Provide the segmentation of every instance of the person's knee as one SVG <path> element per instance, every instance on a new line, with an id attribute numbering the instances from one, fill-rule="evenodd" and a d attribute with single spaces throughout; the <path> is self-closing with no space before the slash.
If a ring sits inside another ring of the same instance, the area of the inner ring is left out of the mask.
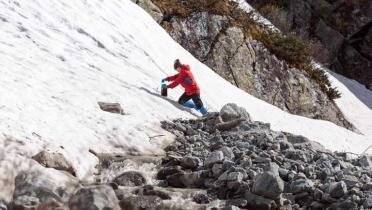
<path id="1" fill-rule="evenodd" d="M 179 105 L 180 104 L 183 105 L 186 101 L 181 98 L 178 100 Z"/>
<path id="2" fill-rule="evenodd" d="M 197 110 L 198 108 L 198 110 L 202 108 L 203 107 L 203 103 L 200 101 L 196 101 L 195 104 Z"/>

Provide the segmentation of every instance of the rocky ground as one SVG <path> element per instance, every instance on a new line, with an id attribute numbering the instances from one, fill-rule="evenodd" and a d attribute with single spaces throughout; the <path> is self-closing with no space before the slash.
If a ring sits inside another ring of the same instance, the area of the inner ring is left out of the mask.
<path id="1" fill-rule="evenodd" d="M 74 172 L 60 156 L 43 153 L 35 156 L 36 160 L 46 167 L 57 168 L 63 172 L 63 184 L 50 181 L 52 175 L 47 171 L 40 173 L 26 171 L 19 174 L 15 180 L 16 186 L 12 202 L 7 206 L 0 203 L 0 209 L 28 210 L 33 209 L 85 210 L 156 209 L 277 209 L 285 210 L 296 209 L 372 209 L 372 162 L 369 156 L 359 156 L 346 153 L 335 153 L 325 150 L 322 146 L 303 137 L 281 132 L 272 131 L 269 124 L 251 121 L 247 111 L 234 104 L 226 104 L 219 113 L 211 113 L 207 116 L 199 119 L 185 120 L 181 119 L 162 123 L 163 128 L 177 136 L 176 140 L 166 148 L 167 155 L 163 157 L 139 156 L 126 156 L 115 154 L 96 154 L 100 159 L 94 182 L 81 183 L 73 176 Z"/>

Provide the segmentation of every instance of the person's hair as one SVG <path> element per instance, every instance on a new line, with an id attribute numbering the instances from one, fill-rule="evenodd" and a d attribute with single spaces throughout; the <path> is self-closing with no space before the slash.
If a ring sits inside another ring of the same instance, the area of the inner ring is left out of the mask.
<path id="1" fill-rule="evenodd" d="M 174 62 L 174 69 L 176 69 L 182 66 L 182 64 L 179 59 L 176 59 Z"/>

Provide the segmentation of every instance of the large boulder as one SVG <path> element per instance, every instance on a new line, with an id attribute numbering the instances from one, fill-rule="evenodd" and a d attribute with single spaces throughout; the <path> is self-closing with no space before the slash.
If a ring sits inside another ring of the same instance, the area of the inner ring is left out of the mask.
<path id="1" fill-rule="evenodd" d="M 60 172 L 53 169 L 36 169 L 36 168 L 29 171 L 22 171 L 16 176 L 15 181 L 15 189 L 13 195 L 13 204 L 12 202 L 13 209 L 20 209 L 37 208 L 41 206 L 61 206 L 61 203 L 66 203 L 75 190 L 80 186 L 78 180 L 74 177 L 69 174 Z"/>
<path id="2" fill-rule="evenodd" d="M 68 203 L 70 210 L 121 210 L 119 205 L 119 201 L 116 196 L 114 191 L 111 186 L 101 185 L 91 186 L 80 188 L 71 198 Z"/>
<path id="3" fill-rule="evenodd" d="M 224 122 L 229 121 L 240 118 L 246 119 L 246 120 L 250 121 L 250 116 L 246 110 L 244 108 L 240 107 L 233 103 L 229 103 L 222 107 L 220 114 L 221 117 Z"/>
<path id="4" fill-rule="evenodd" d="M 252 190 L 253 194 L 254 193 L 261 196 L 272 199 L 277 199 L 283 191 L 284 189 L 284 183 L 282 179 L 280 178 L 279 174 L 276 174 L 271 171 L 265 171 L 264 173 L 260 174 L 255 178 Z"/>
<path id="5" fill-rule="evenodd" d="M 35 160 L 43 166 L 49 168 L 53 168 L 59 170 L 65 171 L 75 176 L 76 174 L 75 170 L 72 165 L 65 157 L 62 153 L 57 152 L 53 152 L 44 150 L 33 156 L 34 157 L 31 158 Z"/>

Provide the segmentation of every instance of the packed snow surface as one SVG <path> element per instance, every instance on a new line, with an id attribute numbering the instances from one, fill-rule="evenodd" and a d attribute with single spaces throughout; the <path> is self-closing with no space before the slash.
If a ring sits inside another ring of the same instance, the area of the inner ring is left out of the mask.
<path id="1" fill-rule="evenodd" d="M 223 79 L 206 66 L 201 63 L 179 45 L 144 11 L 129 0 L 79 0 L 73 1 L 51 0 L 14 1 L 0 0 L 0 74 L 0 158 L 8 160 L 7 164 L 0 162 L 0 170 L 13 170 L 10 163 L 22 155 L 28 157 L 45 148 L 62 152 L 67 156 L 77 170 L 78 177 L 84 178 L 98 160 L 87 150 L 91 149 L 98 152 L 119 151 L 126 151 L 150 154 L 161 154 L 162 137 L 149 139 L 148 137 L 166 133 L 159 128 L 159 121 L 168 119 L 197 117 L 198 113 L 181 107 L 176 102 L 183 89 L 170 90 L 168 99 L 158 95 L 161 78 L 177 73 L 172 70 L 173 60 L 177 58 L 190 65 L 201 88 L 201 97 L 210 111 L 217 111 L 226 103 L 234 102 L 246 108 L 254 120 L 270 123 L 273 129 L 303 135 L 322 144 L 332 150 L 347 151 L 359 153 L 372 144 L 370 110 L 360 108 L 363 104 L 347 90 L 341 89 L 347 93 L 338 101 L 338 105 L 347 107 L 353 113 L 347 116 L 354 119 L 361 115 L 361 120 L 353 123 L 367 135 L 362 135 L 352 132 L 327 121 L 315 120 L 289 114 L 240 90 Z M 127 114 L 121 115 L 100 111 L 97 102 L 119 102 Z"/>

